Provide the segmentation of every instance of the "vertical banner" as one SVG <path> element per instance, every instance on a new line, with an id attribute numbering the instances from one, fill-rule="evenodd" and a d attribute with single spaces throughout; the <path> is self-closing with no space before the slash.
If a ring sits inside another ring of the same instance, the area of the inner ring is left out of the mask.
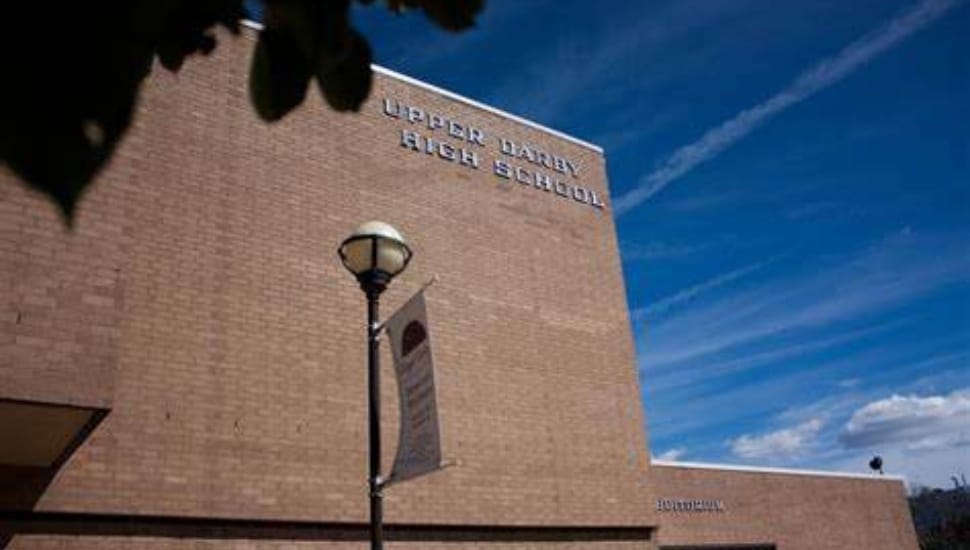
<path id="1" fill-rule="evenodd" d="M 443 467 L 436 399 L 432 353 L 423 288 L 397 311 L 385 324 L 391 344 L 399 393 L 400 427 L 397 453 L 387 483 L 399 482 L 433 472 Z"/>

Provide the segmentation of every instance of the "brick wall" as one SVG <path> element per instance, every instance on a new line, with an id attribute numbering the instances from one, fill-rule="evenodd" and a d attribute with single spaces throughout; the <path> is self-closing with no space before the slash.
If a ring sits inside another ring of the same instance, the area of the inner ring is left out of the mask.
<path id="1" fill-rule="evenodd" d="M 0 281 L 0 386 L 0 397 L 94 407 L 110 407 L 112 399 L 115 373 L 119 359 L 119 345 L 125 297 L 123 268 L 128 251 L 128 230 L 124 202 L 125 192 L 88 194 L 88 209 L 104 213 L 81 224 L 72 236 L 67 237 L 49 206 L 28 195 L 13 180 L 4 167 L 0 167 Z"/>
<path id="2" fill-rule="evenodd" d="M 722 500 L 725 510 L 717 512 L 664 511 L 656 515 L 659 526 L 657 541 L 663 545 L 775 543 L 779 550 L 854 550 L 858 549 L 915 550 L 918 546 L 902 482 L 897 480 L 730 471 L 654 465 L 651 471 L 651 486 L 656 498 Z"/>
<path id="3" fill-rule="evenodd" d="M 275 126 L 259 122 L 247 101 L 246 82 L 252 35 L 225 40 L 211 57 L 192 61 L 176 76 L 158 68 L 147 81 L 134 127 L 80 209 L 75 232 L 64 232 L 52 207 L 5 174 L 0 177 L 0 241 L 5 259 L 0 280 L 7 296 L 1 327 L 0 394 L 110 404 L 114 410 L 65 467 L 38 505 L 37 509 L 183 516 L 358 521 L 366 519 L 366 454 L 364 304 L 362 294 L 335 256 L 336 245 L 361 221 L 380 218 L 400 228 L 415 249 L 415 260 L 382 298 L 386 314 L 435 273 L 441 280 L 428 293 L 436 358 L 440 413 L 446 450 L 461 466 L 387 490 L 385 517 L 391 522 L 551 525 L 649 525 L 646 443 L 614 227 L 609 211 L 494 175 L 500 136 L 570 160 L 579 172 L 557 176 L 608 197 L 603 156 L 594 150 L 383 75 L 360 115 L 333 114 L 312 91 L 303 107 Z M 402 128 L 460 145 L 462 141 L 382 113 L 386 97 L 482 130 L 486 146 L 464 142 L 481 157 L 477 169 L 401 146 Z M 384 368 L 385 470 L 395 448 L 396 396 L 390 369 Z"/>
<path id="4" fill-rule="evenodd" d="M 85 548 L 104 550 L 127 550 L 134 548 L 149 550 L 180 550 L 189 546 L 196 550 L 346 550 L 350 548 L 366 548 L 365 544 L 350 545 L 346 543 L 332 542 L 292 542 L 252 541 L 235 540 L 229 541 L 190 541 L 143 538 L 103 538 L 93 537 L 81 539 L 68 537 L 44 536 L 27 536 L 18 538 L 16 543 L 10 545 L 11 550 L 59 550 Z M 394 550 L 584 550 L 591 547 L 588 542 L 572 543 L 560 542 L 506 543 L 423 543 L 397 543 L 388 546 Z M 629 542 L 600 542 L 594 547 L 599 550 L 641 550 L 652 548 L 641 543 Z"/>

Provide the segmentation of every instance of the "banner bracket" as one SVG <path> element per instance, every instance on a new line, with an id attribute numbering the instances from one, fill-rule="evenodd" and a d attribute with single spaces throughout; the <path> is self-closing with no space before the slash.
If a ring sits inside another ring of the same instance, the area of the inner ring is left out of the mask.
<path id="1" fill-rule="evenodd" d="M 372 326 L 374 337 L 375 339 L 379 339 L 386 333 L 387 321 L 383 321 L 381 322 L 377 322 Z M 440 280 L 439 276 L 436 273 L 416 291 L 415 295 L 424 291 Z"/>
<path id="2" fill-rule="evenodd" d="M 379 496 L 383 496 L 383 489 L 388 485 L 390 480 L 382 476 L 377 476 L 375 482 L 376 488 L 374 492 L 375 495 Z"/>
<path id="3" fill-rule="evenodd" d="M 373 340 L 379 341 L 386 331 L 386 322 L 375 322 L 371 327 L 371 332 Z"/>

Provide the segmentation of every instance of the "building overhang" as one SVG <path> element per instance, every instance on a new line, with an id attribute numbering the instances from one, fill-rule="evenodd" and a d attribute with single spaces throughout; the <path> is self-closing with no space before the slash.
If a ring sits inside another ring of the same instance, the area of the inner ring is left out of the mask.
<path id="1" fill-rule="evenodd" d="M 108 409 L 61 404 L 0 398 L 0 467 L 17 468 L 58 469 L 86 439 L 107 413 Z"/>

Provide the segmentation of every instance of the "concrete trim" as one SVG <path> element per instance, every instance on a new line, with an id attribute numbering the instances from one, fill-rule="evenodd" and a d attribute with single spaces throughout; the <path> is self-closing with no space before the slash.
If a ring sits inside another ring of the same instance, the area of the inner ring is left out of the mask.
<path id="1" fill-rule="evenodd" d="M 873 481 L 897 481 L 905 483 L 907 479 L 903 476 L 889 475 L 879 475 L 845 472 L 817 470 L 751 466 L 728 464 L 693 462 L 684 462 L 660 460 L 651 460 L 651 466 L 728 471 L 751 473 L 762 473 L 788 475 L 863 479 Z"/>
<path id="2" fill-rule="evenodd" d="M 444 89 L 372 63 L 372 69 L 376 72 L 430 91 L 459 102 L 513 121 L 602 154 L 605 152 L 602 147 L 513 114 Z"/>
<path id="3" fill-rule="evenodd" d="M 464 104 L 499 116 L 570 142 L 604 155 L 604 148 L 594 144 L 505 111 L 480 102 L 459 94 L 381 66 L 373 63 L 371 67 L 374 72 L 415 86 Z M 263 24 L 248 20 L 242 20 L 242 26 L 259 31 L 263 29 Z"/>

